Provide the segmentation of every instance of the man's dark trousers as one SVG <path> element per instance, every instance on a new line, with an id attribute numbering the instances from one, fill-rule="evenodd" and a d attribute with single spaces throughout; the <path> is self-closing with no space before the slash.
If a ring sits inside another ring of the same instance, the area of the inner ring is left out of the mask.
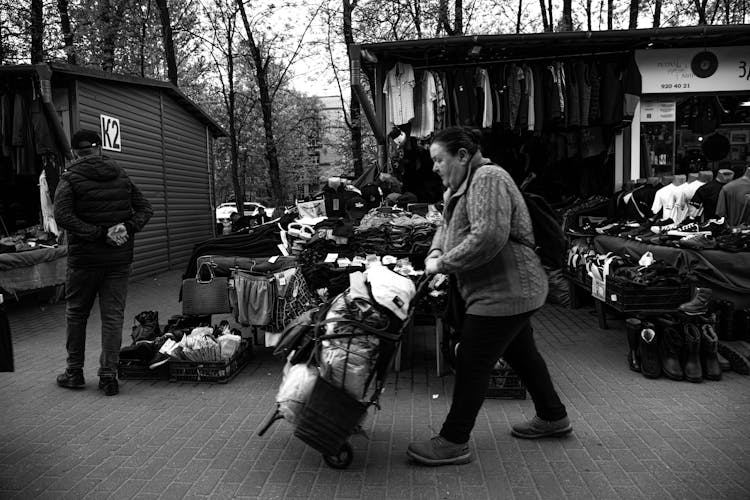
<path id="1" fill-rule="evenodd" d="M 66 294 L 67 341 L 66 346 L 68 354 L 67 363 L 68 370 L 79 370 L 83 368 L 85 355 L 86 328 L 89 315 L 95 299 L 98 294 L 102 327 L 100 366 L 98 373 L 99 377 L 116 377 L 122 339 L 122 331 L 128 284 L 131 266 L 128 264 L 101 268 L 79 268 L 69 267 L 67 271 Z"/>

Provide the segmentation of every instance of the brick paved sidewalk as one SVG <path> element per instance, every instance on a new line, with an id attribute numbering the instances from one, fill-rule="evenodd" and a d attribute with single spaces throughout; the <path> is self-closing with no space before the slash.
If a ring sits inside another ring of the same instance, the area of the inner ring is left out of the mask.
<path id="1" fill-rule="evenodd" d="M 420 326 L 410 369 L 391 376 L 379 411 L 367 420 L 368 439 L 354 435 L 355 463 L 346 471 L 329 470 L 318 454 L 293 437 L 291 425 L 278 421 L 263 438 L 255 430 L 272 409 L 282 364 L 260 348 L 249 365 L 226 386 L 123 380 L 120 396 L 108 398 L 95 389 L 99 347 L 97 311 L 91 319 L 86 365 L 87 389 L 77 392 L 57 388 L 54 377 L 64 368 L 64 303 L 46 307 L 24 303 L 10 308 L 17 372 L 0 374 L 0 498 L 94 498 L 357 498 L 574 499 L 641 498 L 750 499 L 750 378 L 726 371 L 722 381 L 698 384 L 648 379 L 628 370 L 622 320 L 611 320 L 610 330 L 600 330 L 589 311 L 546 306 L 535 319 L 537 340 L 573 421 L 574 433 L 568 438 L 529 442 L 509 436 L 510 424 L 534 414 L 531 400 L 487 400 L 471 439 L 476 461 L 460 467 L 425 468 L 409 463 L 404 451 L 409 440 L 427 438 L 440 427 L 449 402 L 453 378 L 434 376 L 434 348 L 429 345 L 430 328 Z M 181 309 L 176 299 L 180 273 L 172 272 L 131 284 L 124 339 L 128 343 L 130 321 L 141 310 L 158 310 L 162 324 Z"/>

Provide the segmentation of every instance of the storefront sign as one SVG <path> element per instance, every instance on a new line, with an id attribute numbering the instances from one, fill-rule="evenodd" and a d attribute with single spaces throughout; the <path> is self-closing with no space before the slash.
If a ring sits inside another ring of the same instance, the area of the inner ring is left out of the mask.
<path id="1" fill-rule="evenodd" d="M 101 133 L 102 141 L 102 149 L 113 151 L 121 151 L 121 141 L 120 124 L 119 119 L 100 114 Z"/>
<path id="2" fill-rule="evenodd" d="M 674 122 L 676 118 L 676 102 L 673 100 L 643 99 L 641 102 L 641 114 L 640 112 L 641 122 Z"/>
<path id="3" fill-rule="evenodd" d="M 642 94 L 715 92 L 730 91 L 750 91 L 750 46 L 739 46 L 737 47 L 699 47 L 687 49 L 671 49 L 637 50 L 634 55 L 642 77 Z"/>

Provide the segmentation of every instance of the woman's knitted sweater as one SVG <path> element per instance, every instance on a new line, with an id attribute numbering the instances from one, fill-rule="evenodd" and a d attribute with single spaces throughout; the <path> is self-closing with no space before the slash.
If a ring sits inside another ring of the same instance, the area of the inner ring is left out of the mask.
<path id="1" fill-rule="evenodd" d="M 443 251 L 437 262 L 439 272 L 454 274 L 457 278 L 458 289 L 466 302 L 468 314 L 487 316 L 512 316 L 535 310 L 543 305 L 548 291 L 547 276 L 535 251 L 520 241 L 532 243 L 534 239 L 530 216 L 522 196 L 510 175 L 498 165 L 484 163 L 482 157 L 476 154 L 469 167 L 466 180 L 453 192 L 449 188 L 445 194 L 444 223 L 437 230 L 431 248 Z"/>

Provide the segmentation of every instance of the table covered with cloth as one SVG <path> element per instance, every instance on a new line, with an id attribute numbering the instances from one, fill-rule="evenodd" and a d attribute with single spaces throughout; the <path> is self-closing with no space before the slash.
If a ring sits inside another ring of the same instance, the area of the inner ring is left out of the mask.
<path id="1" fill-rule="evenodd" d="M 739 252 L 735 253 L 721 250 L 708 250 L 696 251 L 688 249 L 648 244 L 629 239 L 612 236 L 601 235 L 594 238 L 594 247 L 597 252 L 603 254 L 610 252 L 621 256 L 628 254 L 638 260 L 645 252 L 650 251 L 656 259 L 677 267 L 680 272 L 691 270 L 701 284 L 717 289 L 722 289 L 733 294 L 750 295 L 750 252 Z"/>
<path id="2" fill-rule="evenodd" d="M 14 295 L 20 292 L 65 284 L 67 265 L 67 246 L 59 246 L 54 248 L 42 248 L 16 253 L 6 253 L 0 254 L 0 290 Z"/>

